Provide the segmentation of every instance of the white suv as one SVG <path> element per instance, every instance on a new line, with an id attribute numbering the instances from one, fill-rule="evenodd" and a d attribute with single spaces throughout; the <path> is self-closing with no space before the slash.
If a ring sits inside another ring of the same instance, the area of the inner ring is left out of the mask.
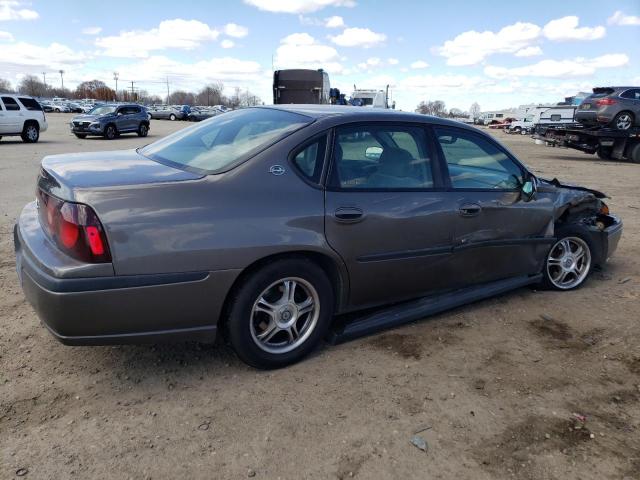
<path id="1" fill-rule="evenodd" d="M 27 143 L 34 143 L 38 141 L 40 133 L 46 131 L 48 126 L 45 115 L 40 104 L 34 98 L 24 95 L 4 94 L 0 94 L 0 139 L 4 136 L 15 136 L 20 135 L 23 141 Z"/>

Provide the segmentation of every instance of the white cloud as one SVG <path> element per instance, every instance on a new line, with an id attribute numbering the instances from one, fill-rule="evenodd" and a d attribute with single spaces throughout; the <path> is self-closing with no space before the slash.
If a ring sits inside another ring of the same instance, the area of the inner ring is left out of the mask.
<path id="1" fill-rule="evenodd" d="M 538 46 L 529 46 L 531 47 L 526 47 L 517 51 L 515 54 L 516 57 L 529 57 L 542 55 L 543 53 L 542 49 Z"/>
<path id="2" fill-rule="evenodd" d="M 261 10 L 270 12 L 299 14 L 315 12 L 328 7 L 354 7 L 357 3 L 353 0 L 244 0 L 245 3 L 256 7 Z"/>
<path id="3" fill-rule="evenodd" d="M 175 48 L 188 50 L 193 49 L 205 42 L 217 39 L 219 32 L 208 25 L 196 20 L 173 19 L 162 21 L 158 27 L 150 30 L 121 32 L 118 36 L 99 37 L 96 41 L 96 45 L 104 49 L 102 54 L 108 56 L 130 58 L 141 58 L 148 57 L 151 51 Z"/>
<path id="4" fill-rule="evenodd" d="M 343 67 L 340 63 L 340 57 L 336 49 L 330 46 L 318 43 L 312 36 L 307 33 L 294 33 L 282 39 L 281 44 L 277 49 L 274 59 L 274 63 L 277 69 L 294 68 L 310 68 L 312 69 L 323 68 L 332 73 L 342 73 Z"/>
<path id="5" fill-rule="evenodd" d="M 595 40 L 605 37 L 606 30 L 604 26 L 588 27 L 578 27 L 580 19 L 576 16 L 567 16 L 562 18 L 556 19 L 549 22 L 544 26 L 543 31 L 544 36 L 549 39 L 554 41 L 577 40 Z"/>
<path id="6" fill-rule="evenodd" d="M 396 58 L 388 58 L 387 61 L 389 65 L 397 65 L 399 62 L 400 61 Z"/>
<path id="7" fill-rule="evenodd" d="M 447 64 L 454 66 L 474 65 L 482 62 L 488 56 L 498 53 L 514 53 L 530 45 L 530 43 L 540 36 L 541 28 L 535 24 L 518 22 L 514 24 L 506 26 L 497 32 L 488 31 L 478 32 L 473 30 L 461 33 L 452 40 L 448 40 L 442 46 L 435 49 L 436 53 L 447 58 Z"/>
<path id="8" fill-rule="evenodd" d="M 610 25 L 629 26 L 640 26 L 640 16 L 626 15 L 621 11 L 617 11 L 608 19 L 607 23 Z"/>
<path id="9" fill-rule="evenodd" d="M 358 47 L 369 48 L 384 42 L 387 38 L 385 34 L 374 32 L 367 28 L 346 28 L 341 34 L 334 36 L 330 36 L 331 41 L 339 46 L 348 47 Z"/>
<path id="10" fill-rule="evenodd" d="M 511 68 L 492 66 L 485 67 L 484 72 L 488 77 L 499 79 L 518 77 L 533 77 L 556 78 L 590 76 L 594 74 L 598 69 L 623 67 L 629 63 L 629 57 L 625 54 L 609 54 L 590 59 L 582 58 L 578 58 L 571 60 L 553 60 L 547 59 L 527 66 Z"/>
<path id="11" fill-rule="evenodd" d="M 221 47 L 225 49 L 233 48 L 235 45 L 235 44 L 232 40 L 228 39 L 225 39 L 221 41 Z"/>
<path id="12" fill-rule="evenodd" d="M 368 59 L 367 58 L 366 64 L 373 67 L 378 66 L 381 64 L 381 59 L 377 57 L 372 57 Z"/>
<path id="13" fill-rule="evenodd" d="M 0 0 L 0 21 L 15 20 L 34 20 L 40 17 L 39 16 L 38 12 L 27 8 L 21 8 L 24 4 L 24 2 L 17 0 Z"/>
<path id="14" fill-rule="evenodd" d="M 339 16 L 332 16 L 330 17 L 325 19 L 325 21 L 324 26 L 328 28 L 341 28 L 345 26 L 344 20 L 343 17 Z"/>
<path id="15" fill-rule="evenodd" d="M 418 60 L 411 63 L 410 67 L 413 69 L 423 69 L 428 67 L 429 65 L 428 63 L 422 60 Z"/>
<path id="16" fill-rule="evenodd" d="M 13 36 L 10 32 L 0 31 L 0 41 L 11 41 L 13 40 Z"/>
<path id="17" fill-rule="evenodd" d="M 229 23 L 224 26 L 224 33 L 229 36 L 236 38 L 242 38 L 248 35 L 248 28 L 234 23 Z"/>
<path id="18" fill-rule="evenodd" d="M 91 27 L 83 28 L 82 30 L 82 34 L 87 35 L 97 35 L 102 32 L 102 27 L 96 27 Z"/>

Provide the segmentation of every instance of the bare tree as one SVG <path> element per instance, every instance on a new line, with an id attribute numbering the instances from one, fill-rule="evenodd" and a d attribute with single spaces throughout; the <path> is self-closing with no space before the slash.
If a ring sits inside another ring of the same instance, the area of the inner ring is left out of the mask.
<path id="1" fill-rule="evenodd" d="M 47 92 L 46 86 L 44 84 L 37 76 L 31 75 L 25 75 L 20 81 L 17 88 L 18 92 L 24 94 L 32 96 L 39 97 L 46 96 Z"/>
<path id="2" fill-rule="evenodd" d="M 1 78 L 0 79 L 0 93 L 12 93 L 13 91 L 11 84 L 8 80 Z"/>
<path id="3" fill-rule="evenodd" d="M 470 115 L 471 118 L 475 119 L 479 117 L 481 112 L 481 108 L 479 104 L 475 101 L 470 107 L 469 111 Z"/>
<path id="4" fill-rule="evenodd" d="M 416 110 L 416 112 L 428 115 L 438 116 L 441 117 L 446 116 L 446 107 L 445 102 L 439 100 L 434 101 L 421 101 Z"/>
<path id="5" fill-rule="evenodd" d="M 86 81 L 79 84 L 76 88 L 74 95 L 77 98 L 89 98 L 106 101 L 109 101 L 115 98 L 115 91 L 107 86 L 103 81 L 95 79 L 94 80 Z"/>
<path id="6" fill-rule="evenodd" d="M 180 90 L 176 90 L 171 93 L 168 100 L 168 104 L 179 105 L 193 105 L 195 102 L 195 96 L 192 92 L 188 92 Z"/>
<path id="7" fill-rule="evenodd" d="M 211 83 L 204 86 L 198 93 L 195 97 L 196 104 L 201 105 L 219 105 L 224 103 L 224 97 L 223 93 L 224 89 L 224 85 L 221 81 L 216 83 Z"/>

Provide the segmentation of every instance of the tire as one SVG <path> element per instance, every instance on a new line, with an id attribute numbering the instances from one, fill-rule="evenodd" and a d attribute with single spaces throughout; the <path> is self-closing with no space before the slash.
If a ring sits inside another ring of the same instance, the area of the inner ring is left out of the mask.
<path id="1" fill-rule="evenodd" d="M 280 368 L 299 361 L 311 352 L 325 335 L 333 317 L 334 296 L 331 284 L 324 271 L 312 261 L 302 258 L 294 258 L 275 261 L 250 274 L 231 297 L 228 320 L 226 324 L 228 338 L 239 358 L 255 368 L 266 369 Z M 299 314 L 299 308 L 311 309 Z M 286 288 L 287 281 L 294 288 Z M 293 291 L 293 298 L 286 294 Z M 260 298 L 265 302 L 258 306 Z"/>
<path id="2" fill-rule="evenodd" d="M 520 127 L 515 127 L 514 129 L 514 133 L 519 134 L 521 134 L 522 130 L 522 128 Z"/>
<path id="3" fill-rule="evenodd" d="M 137 135 L 140 137 L 146 137 L 148 134 L 149 128 L 147 124 L 143 123 L 141 123 L 137 131 Z"/>
<path id="4" fill-rule="evenodd" d="M 56 113 L 60 113 L 61 112 L 59 108 L 56 108 L 55 111 Z"/>
<path id="5" fill-rule="evenodd" d="M 88 136 L 85 134 L 80 134 L 76 133 L 74 134 L 77 138 L 82 139 L 84 139 Z"/>
<path id="6" fill-rule="evenodd" d="M 542 286 L 547 289 L 565 291 L 571 290 L 581 287 L 585 282 L 593 269 L 596 259 L 594 258 L 595 246 L 589 237 L 585 232 L 583 227 L 574 224 L 560 227 L 556 231 L 556 241 L 547 253 L 543 270 Z M 569 255 L 565 255 L 567 242 L 570 250 Z M 583 252 L 579 257 L 580 247 Z"/>
<path id="7" fill-rule="evenodd" d="M 640 142 L 638 142 L 629 149 L 628 160 L 634 163 L 640 163 Z"/>
<path id="8" fill-rule="evenodd" d="M 114 125 L 111 124 L 106 126 L 104 133 L 104 138 L 109 140 L 113 140 L 117 135 L 117 131 Z"/>
<path id="9" fill-rule="evenodd" d="M 617 114 L 612 121 L 612 126 L 617 130 L 625 131 L 630 129 L 634 125 L 635 119 L 633 113 L 626 111 L 624 111 Z"/>
<path id="10" fill-rule="evenodd" d="M 171 121 L 175 121 L 176 119 L 176 118 L 175 114 L 171 114 L 169 117 L 169 118 Z"/>
<path id="11" fill-rule="evenodd" d="M 24 125 L 23 131 L 21 135 L 23 142 L 28 143 L 34 143 L 38 142 L 39 138 L 39 127 L 37 123 L 29 122 Z"/>
<path id="12" fill-rule="evenodd" d="M 596 155 L 601 159 L 606 160 L 610 160 L 612 157 L 612 149 L 608 147 L 598 147 L 596 151 Z"/>

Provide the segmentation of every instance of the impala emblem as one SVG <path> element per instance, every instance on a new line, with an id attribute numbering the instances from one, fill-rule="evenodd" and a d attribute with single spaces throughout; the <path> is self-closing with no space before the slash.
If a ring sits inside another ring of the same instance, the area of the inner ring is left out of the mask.
<path id="1" fill-rule="evenodd" d="M 285 169 L 283 166 L 279 165 L 272 165 L 269 170 L 270 173 L 277 176 L 283 175 L 285 173 Z"/>

